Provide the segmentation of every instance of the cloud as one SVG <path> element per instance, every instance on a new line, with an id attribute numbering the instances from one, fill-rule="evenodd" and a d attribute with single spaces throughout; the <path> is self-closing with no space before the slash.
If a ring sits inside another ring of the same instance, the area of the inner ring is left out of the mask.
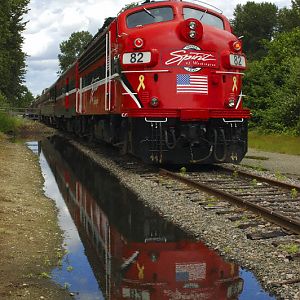
<path id="1" fill-rule="evenodd" d="M 26 83 L 28 87 L 35 95 L 40 94 L 43 89 L 53 84 L 57 77 L 58 65 L 57 56 L 59 52 L 59 45 L 62 41 L 67 40 L 72 33 L 78 31 L 87 30 L 93 34 L 101 27 L 106 17 L 116 16 L 120 9 L 133 1 L 127 0 L 83 0 L 31 0 L 29 6 L 30 10 L 25 19 L 29 21 L 26 27 L 24 34 L 25 41 L 23 49 L 28 56 L 27 65 Z M 245 4 L 248 0 L 228 0 L 220 2 L 219 0 L 210 0 L 211 4 L 221 9 L 226 17 L 232 18 L 234 7 L 238 4 Z M 291 5 L 289 0 L 270 1 L 280 7 Z M 254 2 L 263 2 L 263 0 L 257 0 Z"/>

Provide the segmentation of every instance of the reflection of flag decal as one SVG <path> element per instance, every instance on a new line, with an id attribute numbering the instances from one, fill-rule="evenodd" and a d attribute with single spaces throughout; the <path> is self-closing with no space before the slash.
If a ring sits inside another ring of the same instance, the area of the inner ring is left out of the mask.
<path id="1" fill-rule="evenodd" d="M 177 282 L 182 281 L 192 281 L 204 279 L 206 278 L 206 263 L 196 263 L 191 262 L 193 263 L 176 263 L 176 280 Z"/>
<path id="2" fill-rule="evenodd" d="M 208 77 L 206 76 L 195 75 L 185 74 L 178 74 L 177 77 L 176 87 L 177 93 L 196 93 L 208 95 Z"/>

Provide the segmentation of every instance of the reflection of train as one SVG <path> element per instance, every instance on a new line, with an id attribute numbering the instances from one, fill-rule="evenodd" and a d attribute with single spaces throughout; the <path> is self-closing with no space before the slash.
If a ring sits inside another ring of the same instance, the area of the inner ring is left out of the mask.
<path id="1" fill-rule="evenodd" d="M 88 256 L 92 257 L 96 255 L 97 259 L 90 259 L 94 269 L 103 269 L 96 271 L 98 279 L 107 299 L 141 299 L 146 300 L 155 299 L 159 300 L 168 299 L 236 299 L 242 290 L 243 282 L 239 277 L 238 267 L 231 263 L 226 263 L 214 252 L 210 250 L 201 242 L 191 240 L 181 231 L 144 207 L 141 203 L 131 198 L 129 192 L 117 187 L 116 182 L 106 174 L 94 171 L 95 167 L 64 143 L 62 147 L 57 141 L 55 146 L 60 152 L 55 152 L 52 144 L 48 142 L 41 147 L 56 178 L 58 185 L 73 218 L 79 230 L 82 239 L 86 241 L 89 246 Z M 87 186 L 96 188 L 96 190 L 89 192 L 79 180 L 81 176 L 86 178 Z M 96 174 L 98 185 L 94 183 L 94 177 L 89 177 L 90 174 Z M 70 165 L 66 166 L 64 161 L 70 161 Z M 99 195 L 97 201 L 93 195 Z M 79 160 L 82 167 L 78 169 Z"/>
<path id="2" fill-rule="evenodd" d="M 244 156 L 247 150 L 247 121 L 250 112 L 242 107 L 242 73 L 246 66 L 246 61 L 241 48 L 241 42 L 232 33 L 229 21 L 221 14 L 211 9 L 191 3 L 177 0 L 168 1 L 146 1 L 141 5 L 124 11 L 115 18 L 108 19 L 78 59 L 50 88 L 46 89 L 34 105 L 40 109 L 42 120 L 68 131 L 106 141 L 122 148 L 123 152 L 132 153 L 148 162 L 157 163 L 192 163 L 239 162 Z"/>

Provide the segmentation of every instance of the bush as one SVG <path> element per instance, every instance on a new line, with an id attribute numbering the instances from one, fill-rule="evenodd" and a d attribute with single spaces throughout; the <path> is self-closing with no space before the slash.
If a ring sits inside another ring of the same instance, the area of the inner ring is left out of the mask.
<path id="1" fill-rule="evenodd" d="M 22 121 L 15 117 L 13 117 L 4 112 L 0 111 L 0 132 L 2 132 L 8 134 L 16 134 L 22 122 Z"/>
<path id="2" fill-rule="evenodd" d="M 244 91 L 247 96 L 245 103 L 252 111 L 253 117 L 249 126 L 263 129 L 270 132 L 289 133 L 299 135 L 300 120 L 300 67 L 300 58 L 298 54 L 300 51 L 300 29 L 295 29 L 294 31 L 278 35 L 276 39 L 267 44 L 268 50 L 268 55 L 262 60 L 249 63 L 249 69 L 246 74 L 245 78 Z"/>

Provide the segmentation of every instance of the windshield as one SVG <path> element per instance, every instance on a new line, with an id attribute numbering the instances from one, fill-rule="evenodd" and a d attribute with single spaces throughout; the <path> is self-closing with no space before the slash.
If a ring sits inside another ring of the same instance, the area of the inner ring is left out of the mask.
<path id="1" fill-rule="evenodd" d="M 142 10 L 134 13 L 127 16 L 127 24 L 128 28 L 133 28 L 139 26 L 155 23 L 173 20 L 174 16 L 173 11 L 171 7 L 159 7 L 157 8 L 147 9 L 145 8 Z"/>
<path id="2" fill-rule="evenodd" d="M 209 25 L 215 27 L 219 29 L 224 29 L 224 25 L 222 19 L 218 17 L 207 12 L 191 8 L 183 8 L 184 19 L 186 20 L 187 19 L 192 18 L 196 19 L 200 21 L 204 24 Z"/>

